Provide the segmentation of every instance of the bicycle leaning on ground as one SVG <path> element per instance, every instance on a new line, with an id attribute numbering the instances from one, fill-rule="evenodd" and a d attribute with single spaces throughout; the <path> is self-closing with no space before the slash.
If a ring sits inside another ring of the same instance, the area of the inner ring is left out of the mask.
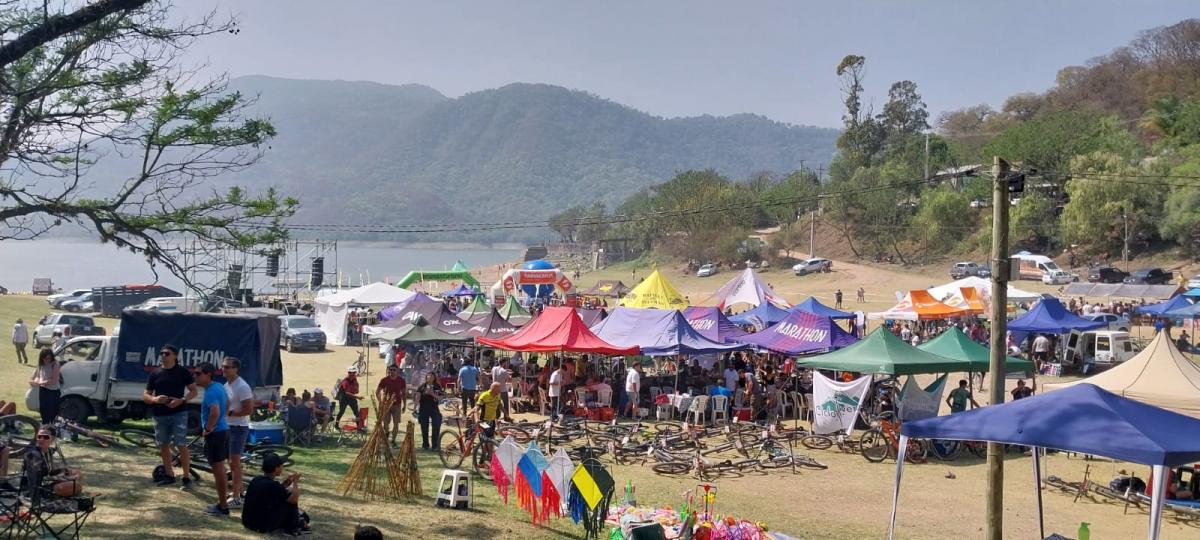
<path id="1" fill-rule="evenodd" d="M 894 414 L 890 412 L 883 412 L 873 418 L 872 423 L 873 427 L 864 432 L 860 439 L 860 451 L 864 458 L 871 462 L 877 463 L 889 458 L 895 459 L 898 453 L 901 422 L 894 420 Z M 906 446 L 905 459 L 911 463 L 923 463 L 927 461 L 928 449 L 924 441 L 916 439 L 909 438 Z"/>

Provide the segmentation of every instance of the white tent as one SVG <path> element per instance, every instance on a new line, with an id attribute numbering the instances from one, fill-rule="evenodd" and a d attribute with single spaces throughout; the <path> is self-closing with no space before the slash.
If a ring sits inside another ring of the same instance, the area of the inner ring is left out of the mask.
<path id="1" fill-rule="evenodd" d="M 960 288 L 976 288 L 979 292 L 989 303 L 992 296 L 992 284 L 990 280 L 974 276 L 970 276 L 940 286 L 927 289 L 931 296 L 939 301 L 943 301 L 961 293 Z M 1019 289 L 1008 283 L 1007 288 L 1007 302 L 1019 302 L 1034 301 L 1038 299 L 1040 295 Z"/>
<path id="2" fill-rule="evenodd" d="M 314 303 L 316 321 L 325 333 L 329 344 L 342 345 L 346 344 L 346 333 L 347 317 L 351 305 L 373 307 L 390 306 L 410 299 L 416 293 L 382 282 L 377 282 L 317 298 Z"/>
<path id="3" fill-rule="evenodd" d="M 791 307 L 789 303 L 760 279 L 758 274 L 750 268 L 746 268 L 739 274 L 720 287 L 714 294 L 698 305 L 706 305 L 715 301 L 717 307 L 721 308 L 738 303 L 745 303 L 757 307 L 765 301 L 784 309 Z"/>

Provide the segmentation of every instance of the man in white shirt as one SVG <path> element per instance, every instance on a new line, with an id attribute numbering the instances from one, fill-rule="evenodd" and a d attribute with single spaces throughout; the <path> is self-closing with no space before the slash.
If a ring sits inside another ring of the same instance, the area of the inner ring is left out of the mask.
<path id="1" fill-rule="evenodd" d="M 736 391 L 736 386 L 739 375 L 733 367 L 731 363 L 728 363 L 723 371 L 724 387 L 731 392 Z"/>
<path id="2" fill-rule="evenodd" d="M 902 327 L 900 334 L 901 339 L 907 342 L 911 341 L 912 335 L 911 329 L 906 325 Z"/>
<path id="3" fill-rule="evenodd" d="M 1033 357 L 1035 361 L 1036 369 L 1040 372 L 1043 363 L 1049 360 L 1049 354 L 1051 343 L 1049 339 L 1043 334 L 1039 334 L 1033 343 Z"/>
<path id="4" fill-rule="evenodd" d="M 628 397 L 627 402 L 627 408 L 630 418 L 635 418 L 640 396 L 640 374 L 641 366 L 640 361 L 634 359 L 627 371 L 625 386 L 626 393 Z"/>
<path id="5" fill-rule="evenodd" d="M 557 419 L 560 413 L 561 405 L 561 398 L 564 374 L 564 364 L 560 361 L 556 361 L 556 368 L 551 374 L 548 381 L 548 395 L 551 401 L 551 413 L 553 419 Z"/>
<path id="6" fill-rule="evenodd" d="M 254 407 L 254 395 L 249 385 L 240 375 L 240 362 L 238 358 L 226 356 L 221 364 L 225 380 L 225 391 L 229 401 L 226 422 L 229 427 L 229 462 L 233 480 L 227 507 L 232 508 L 241 508 L 243 503 L 242 497 L 243 489 L 243 468 L 240 460 L 245 447 L 249 432 L 250 415 Z"/>
<path id="7" fill-rule="evenodd" d="M 16 355 L 19 363 L 28 365 L 29 361 L 25 349 L 29 339 L 28 330 L 24 324 L 22 319 L 17 319 L 12 331 L 12 342 L 16 350 Z"/>
<path id="8" fill-rule="evenodd" d="M 500 384 L 501 410 L 503 419 L 508 422 L 512 422 L 509 405 L 511 372 L 507 367 L 508 359 L 500 359 L 495 366 L 491 369 L 492 382 Z"/>

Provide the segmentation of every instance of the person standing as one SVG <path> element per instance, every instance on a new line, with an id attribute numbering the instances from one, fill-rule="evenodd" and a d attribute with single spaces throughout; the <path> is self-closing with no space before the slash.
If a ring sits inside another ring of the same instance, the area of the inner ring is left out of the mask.
<path id="1" fill-rule="evenodd" d="M 339 402 L 339 410 L 334 423 L 340 425 L 343 415 L 348 407 L 351 411 L 358 428 L 360 431 L 363 427 L 360 416 L 358 400 L 361 399 L 359 384 L 357 377 L 358 369 L 354 365 L 347 368 L 347 375 L 339 384 L 337 391 L 337 398 Z"/>
<path id="2" fill-rule="evenodd" d="M 508 368 L 508 359 L 501 359 L 492 370 L 492 378 L 493 384 L 499 384 L 499 392 L 501 400 L 501 410 L 504 421 L 512 422 L 509 405 L 510 395 L 510 384 L 512 373 Z"/>
<path id="3" fill-rule="evenodd" d="M 418 413 L 418 420 L 421 427 L 422 443 L 422 449 L 427 450 L 437 448 L 442 420 L 442 415 L 438 406 L 438 400 L 442 397 L 443 391 L 434 373 L 427 373 L 423 384 L 417 388 L 415 398 L 417 402 L 415 406 Z M 432 430 L 432 447 L 429 437 Z"/>
<path id="4" fill-rule="evenodd" d="M 1026 398 L 1032 396 L 1035 390 L 1036 389 L 1026 386 L 1024 379 L 1019 379 L 1016 384 L 1016 388 L 1011 391 L 1012 398 L 1014 401 Z"/>
<path id="5" fill-rule="evenodd" d="M 631 363 L 627 371 L 625 386 L 626 393 L 629 397 L 627 403 L 627 408 L 629 412 L 630 418 L 636 418 L 640 400 L 641 378 L 641 362 L 635 359 Z"/>
<path id="6" fill-rule="evenodd" d="M 175 483 L 171 449 L 172 443 L 179 453 L 183 476 L 182 489 L 187 490 L 191 489 L 190 466 L 187 435 L 187 412 L 184 405 L 198 395 L 194 377 L 188 370 L 178 364 L 178 348 L 166 343 L 160 350 L 161 366 L 150 374 L 143 395 L 143 400 L 146 404 L 153 405 L 155 440 L 159 447 L 160 456 L 167 476 L 158 482 L 161 487 Z"/>
<path id="7" fill-rule="evenodd" d="M 61 375 L 60 370 L 61 365 L 56 359 L 55 354 L 49 349 L 42 349 L 39 354 L 38 365 L 30 381 L 30 385 L 38 388 L 39 410 L 42 425 L 50 425 L 58 415 L 61 391 L 60 386 Z"/>
<path id="8" fill-rule="evenodd" d="M 860 286 L 857 290 L 857 300 L 860 304 L 865 302 L 865 290 L 864 288 Z"/>
<path id="9" fill-rule="evenodd" d="M 206 514 L 216 516 L 229 516 L 228 497 L 228 476 L 226 472 L 226 463 L 230 454 L 230 433 L 226 418 L 228 411 L 229 398 L 224 387 L 212 380 L 217 368 L 209 363 L 202 363 L 197 368 L 195 383 L 204 390 L 201 407 L 202 434 L 205 442 L 204 452 L 208 463 L 212 468 L 217 492 L 217 502 L 204 510 Z"/>
<path id="10" fill-rule="evenodd" d="M 840 288 L 836 290 L 834 295 L 835 299 L 835 308 L 839 309 L 842 308 L 843 300 L 843 294 Z"/>
<path id="11" fill-rule="evenodd" d="M 28 364 L 28 358 L 25 351 L 29 338 L 28 328 L 23 324 L 23 319 L 18 318 L 15 323 L 12 331 L 11 340 L 15 349 L 17 359 L 20 364 Z"/>
<path id="12" fill-rule="evenodd" d="M 395 444 L 403 413 L 405 412 L 407 395 L 406 381 L 400 375 L 399 367 L 392 365 L 387 368 L 385 377 L 381 378 L 375 393 L 376 400 L 381 406 L 385 401 L 390 404 L 387 410 L 382 411 L 380 419 L 380 425 L 386 428 L 390 425 L 390 437 L 392 444 Z"/>
<path id="13" fill-rule="evenodd" d="M 952 390 L 946 400 L 946 402 L 950 407 L 951 413 L 965 412 L 968 401 L 974 409 L 981 407 L 974 399 L 967 380 L 960 380 L 958 388 Z"/>
<path id="14" fill-rule="evenodd" d="M 473 359 L 467 358 L 464 362 L 458 373 L 458 385 L 460 390 L 461 404 L 461 413 L 464 417 L 474 407 L 478 384 L 479 370 L 474 364 Z"/>
<path id="15" fill-rule="evenodd" d="M 1033 356 L 1035 363 L 1035 368 L 1040 374 L 1043 364 L 1049 360 L 1049 353 L 1051 344 L 1049 338 L 1045 334 L 1040 334 L 1034 339 L 1033 346 Z"/>
<path id="16" fill-rule="evenodd" d="M 242 495 L 244 484 L 244 475 L 241 460 L 249 434 L 249 420 L 254 407 L 254 394 L 248 383 L 240 375 L 240 359 L 228 356 L 223 359 L 222 368 L 225 380 L 224 389 L 228 397 L 229 404 L 227 410 L 226 422 L 229 430 L 229 464 L 232 476 L 232 490 L 227 504 L 227 508 L 241 508 L 243 503 Z"/>
<path id="17" fill-rule="evenodd" d="M 564 374 L 565 370 L 561 360 L 555 360 L 555 369 L 550 375 L 548 381 L 548 394 L 551 404 L 551 413 L 552 419 L 557 419 L 561 411 L 561 399 L 563 388 Z"/>

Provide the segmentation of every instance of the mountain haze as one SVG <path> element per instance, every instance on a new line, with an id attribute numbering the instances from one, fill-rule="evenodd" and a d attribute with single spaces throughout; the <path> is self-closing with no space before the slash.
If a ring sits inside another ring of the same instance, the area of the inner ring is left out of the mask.
<path id="1" fill-rule="evenodd" d="M 389 85 L 367 82 L 293 80 L 250 75 L 232 80 L 230 88 L 259 97 L 251 112 L 269 117 L 280 132 L 260 164 L 228 180 L 252 187 L 274 186 L 301 199 L 302 209 L 292 222 L 393 225 L 542 219 L 566 207 L 600 200 L 613 206 L 635 191 L 665 181 L 681 170 L 712 168 L 735 179 L 761 171 L 786 172 L 799 168 L 802 160 L 810 167 L 827 164 L 834 153 L 837 130 L 784 124 L 751 113 L 724 117 L 661 118 L 582 92 L 544 84 L 514 84 L 451 98 L 422 85 Z M 544 238 L 545 230 L 503 230 L 469 234 L 392 238 L 402 241 L 451 240 L 524 240 Z"/>

